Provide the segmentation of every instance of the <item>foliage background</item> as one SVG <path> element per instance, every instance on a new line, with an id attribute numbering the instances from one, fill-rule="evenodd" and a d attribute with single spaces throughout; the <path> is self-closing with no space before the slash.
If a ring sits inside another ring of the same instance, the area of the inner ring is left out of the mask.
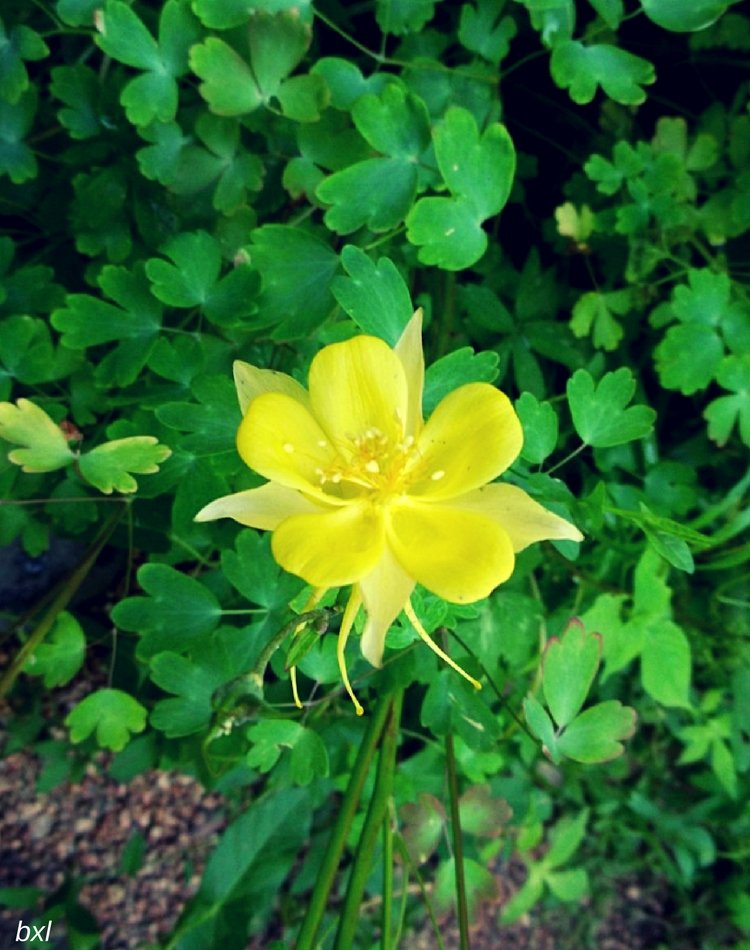
<path id="1" fill-rule="evenodd" d="M 157 766 L 183 769 L 230 796 L 237 811 L 167 946 L 239 946 L 273 920 L 290 941 L 302 918 L 335 810 L 365 728 L 340 695 L 332 636 L 314 637 L 300 666 L 309 703 L 301 717 L 292 709 L 283 649 L 271 656 L 262 693 L 248 688 L 245 673 L 265 664 L 264 646 L 278 634 L 285 647 L 306 593 L 274 565 L 266 539 L 228 523 L 195 524 L 192 516 L 212 498 L 259 483 L 233 448 L 239 416 L 230 375 L 234 358 L 303 376 L 319 346 L 364 330 L 394 342 L 415 304 L 426 308 L 427 411 L 450 389 L 470 380 L 494 381 L 513 397 L 526 431 L 526 448 L 510 479 L 580 525 L 587 541 L 537 547 L 521 556 L 514 578 L 485 602 L 458 610 L 424 593 L 416 607 L 428 629 L 450 628 L 454 655 L 495 684 L 476 696 L 396 625 L 382 673 L 350 654 L 351 678 L 370 709 L 393 684 L 407 687 L 391 814 L 410 861 L 399 865 L 397 887 L 419 875 L 427 890 L 394 912 L 394 927 L 454 901 L 451 846 L 447 836 L 446 735 L 455 741 L 470 906 L 492 891 L 487 861 L 517 851 L 529 865 L 528 884 L 503 916 L 507 921 L 537 903 L 590 902 L 573 939 L 589 942 L 612 887 L 627 874 L 670 891 L 670 946 L 742 946 L 749 940 L 750 659 L 747 640 L 750 405 L 750 310 L 747 292 L 750 185 L 747 61 L 750 21 L 741 8 L 720 0 L 480 0 L 464 3 L 388 0 L 353 5 L 256 0 L 10 2 L 0 26 L 0 271 L 0 433 L 10 444 L 0 460 L 0 541 L 39 556 L 52 535 L 81 538 L 83 560 L 58 594 L 19 619 L 2 683 L 14 714 L 7 750 L 25 746 L 59 758 L 59 779 L 76 775 L 98 747 L 112 749 L 120 776 Z M 639 727 L 622 755 L 607 764 L 585 764 L 553 746 L 560 733 L 545 716 L 542 689 L 540 656 L 574 614 L 601 637 L 603 665 L 590 690 L 589 705 L 618 700 L 637 710 Z M 66 720 L 70 742 L 51 742 L 39 709 L 44 692 L 85 674 L 85 657 L 105 658 L 110 684 L 82 701 Z M 65 609 L 104 546 L 120 558 L 111 612 Z M 380 930 L 377 916 L 364 916 L 357 940 L 369 947 Z M 389 886 L 376 857 L 367 893 Z M 88 945 L 69 923 L 71 946 Z M 333 600 L 324 623 L 337 624 Z M 348 843 L 356 850 L 359 815 Z"/>

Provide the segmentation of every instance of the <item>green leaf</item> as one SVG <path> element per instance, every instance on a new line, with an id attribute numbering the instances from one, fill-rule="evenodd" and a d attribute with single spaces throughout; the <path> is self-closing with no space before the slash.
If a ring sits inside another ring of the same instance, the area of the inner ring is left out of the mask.
<path id="1" fill-rule="evenodd" d="M 150 717 L 150 724 L 170 738 L 175 738 L 190 735 L 200 731 L 208 725 L 213 713 L 212 698 L 216 689 L 231 677 L 225 654 L 219 648 L 220 644 L 212 640 L 204 649 L 195 651 L 190 660 L 172 651 L 160 652 L 150 659 L 151 678 L 157 686 L 177 697 L 158 701 Z"/>
<path id="2" fill-rule="evenodd" d="M 213 36 L 207 38 L 204 42 L 193 47 L 190 52 L 190 67 L 202 81 L 199 87 L 200 93 L 208 103 L 211 111 L 220 116 L 236 116 L 250 113 L 262 104 L 263 97 L 249 64 L 230 46 L 222 40 Z"/>
<path id="3" fill-rule="evenodd" d="M 130 122 L 136 125 L 146 125 L 155 120 L 165 122 L 175 119 L 178 103 L 178 88 L 176 79 L 187 71 L 188 51 L 199 37 L 198 25 L 187 4 L 178 0 L 168 0 L 161 8 L 158 43 L 132 9 L 120 0 L 108 0 L 98 21 L 99 33 L 96 40 L 101 49 L 114 59 L 146 72 L 124 84 L 119 99 Z"/>
<path id="4" fill-rule="evenodd" d="M 166 650 L 180 651 L 188 649 L 215 628 L 221 614 L 221 608 L 214 594 L 198 581 L 166 565 L 153 563 L 143 565 L 138 572 L 138 582 L 148 596 L 128 597 L 118 603 L 111 612 L 114 623 L 126 630 L 138 633 L 142 636 L 139 653 L 145 658 Z"/>
<path id="5" fill-rule="evenodd" d="M 610 29 L 616 30 L 625 14 L 623 0 L 589 0 L 590 5 L 592 6 Z"/>
<path id="6" fill-rule="evenodd" d="M 499 885 L 493 874 L 482 864 L 472 858 L 464 857 L 464 870 L 467 904 L 469 919 L 475 919 L 479 912 L 479 907 L 482 902 L 496 900 Z M 437 908 L 445 912 L 454 909 L 456 897 L 455 890 L 455 858 L 451 857 L 438 866 L 435 883 L 434 898 Z"/>
<path id="7" fill-rule="evenodd" d="M 392 346 L 396 344 L 413 313 L 413 307 L 408 289 L 401 275 L 390 259 L 382 258 L 375 262 L 361 249 L 352 245 L 346 245 L 341 252 L 341 261 L 348 277 L 335 277 L 330 287 L 337 301 L 362 331 L 380 337 Z"/>
<path id="8" fill-rule="evenodd" d="M 206 26 L 222 30 L 237 26 L 247 26 L 250 18 L 259 12 L 274 13 L 285 11 L 294 11 L 308 23 L 312 17 L 311 0 L 193 0 L 193 8 L 196 14 Z"/>
<path id="9" fill-rule="evenodd" d="M 287 118 L 299 122 L 313 123 L 318 121 L 322 111 L 329 105 L 330 94 L 324 79 L 317 75 L 303 75 L 292 77 L 284 81 L 279 88 L 277 95 L 283 113 Z"/>
<path id="10" fill-rule="evenodd" d="M 427 112 L 424 103 L 395 84 L 388 84 L 379 95 L 366 94 L 356 101 L 352 109 L 352 117 L 359 132 L 372 147 L 384 156 L 355 163 L 328 177 L 318 187 L 316 193 L 320 201 L 331 205 L 324 216 L 327 226 L 341 234 L 351 233 L 364 225 L 375 231 L 389 230 L 399 224 L 412 206 L 417 186 L 419 157 L 429 144 L 429 128 Z"/>
<path id="11" fill-rule="evenodd" d="M 568 380 L 567 394 L 574 425 L 578 434 L 586 444 L 599 448 L 616 446 L 645 437 L 652 429 L 656 414 L 650 407 L 640 405 L 626 408 L 635 391 L 636 382 L 630 368 L 622 367 L 613 372 L 606 373 L 595 387 L 594 381 L 587 371 L 580 369 Z"/>
<path id="12" fill-rule="evenodd" d="M 14 25 L 8 33 L 0 18 L 0 98 L 12 104 L 17 104 L 21 96 L 29 87 L 30 81 L 24 62 L 40 60 L 49 54 L 49 49 L 43 39 L 31 28 L 21 24 Z"/>
<path id="13" fill-rule="evenodd" d="M 84 140 L 100 134 L 103 128 L 98 102 L 100 92 L 99 79 L 93 70 L 82 64 L 54 67 L 50 72 L 52 79 L 50 86 L 51 93 L 67 106 L 58 111 L 58 118 L 73 139 Z"/>
<path id="14" fill-rule="evenodd" d="M 550 835 L 550 846 L 543 860 L 546 869 L 557 868 L 567 862 L 574 854 L 583 840 L 589 815 L 589 808 L 584 808 L 576 817 L 566 817 L 557 822 Z"/>
<path id="15" fill-rule="evenodd" d="M 342 235 L 349 234 L 365 225 L 372 231 L 379 232 L 393 229 L 402 222 L 412 205 L 416 191 L 417 177 L 417 167 L 398 158 L 372 158 L 352 165 L 324 179 L 316 188 L 316 197 L 322 202 L 330 206 L 324 216 L 325 223 L 332 230 Z"/>
<path id="16" fill-rule="evenodd" d="M 171 455 L 171 449 L 161 444 L 152 436 L 135 436 L 104 443 L 81 455 L 78 463 L 82 477 L 105 494 L 111 494 L 113 490 L 123 493 L 136 492 L 138 485 L 131 473 L 142 474 L 153 474 L 159 470 L 159 464 Z"/>
<path id="17" fill-rule="evenodd" d="M 102 268 L 98 281 L 100 288 L 115 303 L 112 304 L 93 296 L 82 294 L 68 294 L 65 307 L 54 311 L 51 317 L 52 325 L 61 332 L 63 345 L 75 349 L 83 349 L 104 343 L 120 341 L 118 348 L 100 363 L 96 371 L 97 377 L 107 385 L 125 385 L 133 381 L 147 361 L 161 326 L 162 307 L 151 295 L 142 265 L 136 265 L 132 273 L 123 267 L 108 265 Z"/>
<path id="18" fill-rule="evenodd" d="M 651 697 L 664 706 L 690 709 L 689 691 L 692 665 L 690 644 L 681 628 L 668 619 L 658 624 L 651 625 L 649 635 L 645 640 L 641 654 L 641 678 L 644 689 Z"/>
<path id="19" fill-rule="evenodd" d="M 219 326 L 236 326 L 254 310 L 258 279 L 247 263 L 239 263 L 223 278 L 219 278 L 222 262 L 221 247 L 216 239 L 204 231 L 178 234 L 165 245 L 163 252 L 173 264 L 154 257 L 146 262 L 145 271 L 151 283 L 154 296 L 169 306 L 183 308 L 200 307 L 208 319 Z"/>
<path id="20" fill-rule="evenodd" d="M 571 99 L 578 104 L 587 104 L 593 100 L 598 86 L 614 101 L 624 105 L 637 105 L 645 101 L 647 95 L 641 86 L 653 83 L 656 77 L 653 65 L 645 59 L 608 44 L 585 45 L 579 41 L 568 40 L 554 46 L 550 67 L 553 80 L 562 89 L 568 88 Z"/>
<path id="21" fill-rule="evenodd" d="M 23 140 L 31 128 L 36 113 L 37 97 L 35 86 L 30 86 L 14 104 L 0 99 L 0 176 L 7 174 L 13 184 L 21 184 L 36 176 L 38 167 L 35 155 Z"/>
<path id="22" fill-rule="evenodd" d="M 750 446 L 750 355 L 745 354 L 741 356 L 730 356 L 725 358 L 720 365 L 717 374 L 717 382 L 724 388 L 731 391 L 733 395 L 720 397 L 711 402 L 703 414 L 709 424 L 708 435 L 721 446 L 727 442 L 736 422 L 739 422 L 739 434 L 744 444 Z"/>
<path id="23" fill-rule="evenodd" d="M 70 738 L 73 743 L 79 743 L 95 732 L 97 744 L 102 748 L 106 748 L 116 751 L 121 751 L 130 740 L 130 734 L 143 731 L 146 724 L 146 709 L 130 695 L 120 690 L 106 688 L 98 690 L 79 702 L 63 721 L 70 730 Z"/>
<path id="24" fill-rule="evenodd" d="M 510 47 L 510 41 L 515 37 L 517 30 L 515 20 L 510 16 L 501 16 L 506 5 L 504 0 L 477 0 L 477 7 L 467 3 L 462 6 L 458 34 L 459 41 L 466 49 L 479 55 L 497 66 L 507 54 Z"/>
<path id="25" fill-rule="evenodd" d="M 504 835 L 513 813 L 509 804 L 505 799 L 494 796 L 489 785 L 485 784 L 471 786 L 461 797 L 459 802 L 460 816 L 462 830 L 469 834 L 487 838 L 497 838 Z"/>
<path id="26" fill-rule="evenodd" d="M 262 537 L 254 532 L 246 531 L 238 535 L 235 544 L 235 550 L 225 548 L 221 554 L 221 564 L 223 573 L 240 594 L 251 603 L 264 607 L 270 611 L 275 609 L 286 608 L 299 591 L 301 586 L 300 580 L 282 570 L 272 556 L 269 537 Z"/>
<path id="27" fill-rule="evenodd" d="M 678 390 L 685 395 L 690 395 L 707 387 L 717 373 L 724 354 L 724 346 L 716 331 L 710 327 L 694 323 L 687 323 L 669 328 L 664 338 L 654 351 L 656 367 L 662 386 L 668 389 Z"/>
<path id="28" fill-rule="evenodd" d="M 528 695 L 523 702 L 524 714 L 528 725 L 532 732 L 542 743 L 544 749 L 554 762 L 558 763 L 560 758 L 557 750 L 557 744 L 556 731 L 553 723 L 546 710 L 533 695 Z"/>
<path id="29" fill-rule="evenodd" d="M 101 7 L 101 0 L 58 0 L 57 5 L 57 11 L 64 22 L 73 27 L 84 26 L 90 27 L 94 25 L 95 11 Z"/>
<path id="30" fill-rule="evenodd" d="M 226 930 L 218 926 L 232 911 L 244 914 L 249 902 L 270 904 L 287 876 L 298 851 L 308 835 L 312 810 L 309 794 L 304 790 L 284 788 L 255 799 L 224 832 L 218 845 L 208 859 L 198 893 L 190 902 L 173 936 L 180 946 L 196 948 L 218 946 L 226 943 Z"/>
<path id="31" fill-rule="evenodd" d="M 434 144 L 438 168 L 453 198 L 421 198 L 407 217 L 407 239 L 419 247 L 419 260 L 427 264 L 436 264 L 445 269 L 458 271 L 478 261 L 487 247 L 487 237 L 481 226 L 485 219 L 498 213 L 507 201 L 515 174 L 515 149 L 505 127 L 498 123 L 490 124 L 480 136 L 475 119 L 468 110 L 458 106 L 447 109 L 443 121 L 434 132 Z"/>
<path id="32" fill-rule="evenodd" d="M 647 17 L 662 28 L 676 32 L 693 32 L 705 29 L 721 17 L 730 5 L 729 0 L 692 0 L 688 5 L 681 0 L 641 0 L 641 6 Z"/>
<path id="33" fill-rule="evenodd" d="M 581 900 L 589 891 L 589 878 L 586 870 L 582 868 L 576 868 L 563 871 L 550 872 L 545 876 L 545 880 L 551 892 L 560 900 L 568 902 Z"/>
<path id="34" fill-rule="evenodd" d="M 250 250 L 251 266 L 261 274 L 261 292 L 257 301 L 259 316 L 265 325 L 274 327 L 273 334 L 275 339 L 292 339 L 308 335 L 326 319 L 333 307 L 333 299 L 330 288 L 332 278 L 339 265 L 338 257 L 328 245 L 307 231 L 287 225 L 270 224 L 253 231 Z"/>
<path id="35" fill-rule="evenodd" d="M 329 768 L 327 751 L 319 735 L 313 731 L 292 720 L 268 719 L 258 723 L 247 730 L 247 735 L 253 746 L 245 758 L 249 766 L 258 768 L 262 772 L 268 772 L 275 766 L 285 748 L 291 750 L 290 761 L 290 769 L 293 780 L 297 785 L 308 785 L 315 777 L 324 777 L 328 775 Z"/>
<path id="36" fill-rule="evenodd" d="M 309 24 L 300 17 L 298 8 L 292 7 L 274 14 L 258 12 L 254 14 L 249 31 L 250 62 L 262 96 L 265 102 L 278 93 L 282 80 L 289 75 L 302 60 L 311 42 L 312 34 Z"/>
<path id="37" fill-rule="evenodd" d="M 622 705 L 619 700 L 609 700 L 590 707 L 572 720 L 558 740 L 558 749 L 566 757 L 585 764 L 602 763 L 618 757 L 625 750 L 621 740 L 630 738 L 635 733 L 636 713 L 634 709 Z"/>
<path id="38" fill-rule="evenodd" d="M 422 791 L 417 802 L 408 802 L 399 807 L 400 825 L 401 833 L 412 860 L 418 865 L 424 864 L 436 850 L 444 830 L 446 818 L 444 807 L 438 799 Z"/>
<path id="39" fill-rule="evenodd" d="M 571 621 L 563 633 L 561 639 L 551 638 L 546 647 L 543 659 L 543 691 L 547 705 L 558 727 L 567 726 L 580 711 L 595 677 L 599 664 L 602 646 L 601 634 L 587 632 L 581 621 Z"/>
<path id="40" fill-rule="evenodd" d="M 516 402 L 515 407 L 522 425 L 524 438 L 522 456 L 528 462 L 539 464 L 553 452 L 557 445 L 559 424 L 557 415 L 551 403 L 538 401 L 534 395 L 525 391 Z"/>
<path id="41" fill-rule="evenodd" d="M 8 453 L 9 460 L 15 464 L 21 466 L 24 472 L 47 472 L 66 467 L 74 460 L 74 456 L 62 431 L 44 411 L 29 400 L 22 398 L 15 404 L 5 402 L 0 404 L 0 439 L 22 446 Z"/>
<path id="42" fill-rule="evenodd" d="M 476 353 L 469 347 L 460 347 L 431 364 L 426 371 L 423 401 L 424 412 L 428 415 L 447 394 L 460 386 L 470 382 L 494 382 L 498 375 L 499 358 L 497 353 L 490 351 Z"/>
<path id="43" fill-rule="evenodd" d="M 432 18 L 437 0 L 376 0 L 375 14 L 378 25 L 383 33 L 390 33 L 396 35 L 419 32 Z"/>
<path id="44" fill-rule="evenodd" d="M 611 351 L 617 348 L 623 336 L 623 330 L 613 314 L 623 315 L 631 309 L 631 293 L 627 290 L 605 293 L 589 292 L 580 297 L 574 306 L 570 326 L 574 335 L 580 338 L 592 335 L 595 348 Z"/>
<path id="45" fill-rule="evenodd" d="M 74 616 L 64 611 L 57 616 L 53 628 L 44 640 L 29 657 L 24 665 L 24 672 L 32 676 L 42 676 L 45 688 L 52 688 L 66 684 L 78 673 L 84 661 L 86 642 L 84 632 Z"/>

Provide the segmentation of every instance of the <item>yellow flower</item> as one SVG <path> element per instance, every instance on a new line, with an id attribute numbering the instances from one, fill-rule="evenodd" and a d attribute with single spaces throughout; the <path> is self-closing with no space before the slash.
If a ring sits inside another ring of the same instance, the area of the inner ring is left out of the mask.
<path id="1" fill-rule="evenodd" d="M 478 688 L 479 684 L 452 661 L 425 632 L 411 607 L 410 596 L 417 582 L 447 601 L 466 604 L 485 597 L 513 573 L 515 553 L 540 539 L 582 539 L 576 527 L 543 508 L 517 486 L 490 483 L 513 463 L 522 448 L 522 428 L 508 397 L 487 383 L 467 383 L 446 396 L 425 423 L 421 412 L 424 370 L 421 336 L 421 311 L 417 310 L 394 349 L 380 339 L 364 335 L 325 347 L 311 361 L 308 390 L 287 375 L 236 362 L 235 377 L 243 416 L 236 442 L 242 459 L 269 482 L 258 488 L 219 498 L 199 511 L 196 521 L 229 517 L 246 526 L 273 531 L 272 552 L 279 565 L 316 587 L 315 603 L 327 588 L 353 585 L 339 634 L 338 657 L 342 678 L 359 715 L 362 711 L 349 682 L 344 657 L 346 641 L 361 604 L 367 619 L 360 648 L 372 665 L 380 666 L 387 631 L 402 610 L 430 647 Z"/>

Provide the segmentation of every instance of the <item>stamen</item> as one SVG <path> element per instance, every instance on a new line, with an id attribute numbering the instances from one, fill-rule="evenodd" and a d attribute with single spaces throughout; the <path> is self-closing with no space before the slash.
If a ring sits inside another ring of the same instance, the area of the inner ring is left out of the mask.
<path id="1" fill-rule="evenodd" d="M 342 620 L 337 646 L 337 656 L 340 672 L 344 686 L 354 705 L 357 717 L 363 715 L 364 710 L 358 701 L 353 691 L 348 675 L 345 659 L 345 651 L 347 640 L 362 601 L 361 594 L 357 584 L 352 589 Z"/>
<path id="2" fill-rule="evenodd" d="M 404 612 L 420 638 L 442 659 L 457 672 L 474 686 L 478 690 L 482 688 L 481 684 L 475 679 L 467 673 L 441 649 L 424 629 L 415 612 L 409 598 L 404 606 Z"/>
<path id="3" fill-rule="evenodd" d="M 295 450 L 294 445 L 288 442 L 283 445 L 283 450 L 288 454 L 293 454 Z"/>
<path id="4" fill-rule="evenodd" d="M 371 473 L 376 474 L 380 472 L 380 467 L 377 461 L 371 458 L 365 465 L 365 470 Z"/>
<path id="5" fill-rule="evenodd" d="M 306 613 L 313 609 L 319 602 L 327 591 L 327 588 L 318 588 L 313 590 L 310 596 L 302 609 L 301 613 Z M 296 707 L 301 709 L 304 708 L 299 696 L 298 689 L 296 671 L 296 666 L 290 667 L 290 677 L 293 699 Z M 304 621 L 296 627 L 293 636 L 295 637 L 299 635 L 305 627 Z"/>
<path id="6" fill-rule="evenodd" d="M 431 476 L 431 480 L 435 481 L 439 481 L 441 479 L 445 476 L 445 470 L 438 470 L 433 472 Z"/>
<path id="7" fill-rule="evenodd" d="M 322 440 L 318 440 L 317 445 L 322 448 L 327 446 L 328 444 L 326 440 L 324 439 L 320 439 Z"/>

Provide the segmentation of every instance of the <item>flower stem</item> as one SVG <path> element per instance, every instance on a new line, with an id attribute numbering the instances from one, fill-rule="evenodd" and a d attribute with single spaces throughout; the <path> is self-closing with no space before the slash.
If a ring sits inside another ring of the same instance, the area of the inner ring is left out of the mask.
<path id="1" fill-rule="evenodd" d="M 58 616 L 65 608 L 95 563 L 102 549 L 108 541 L 126 510 L 126 506 L 122 506 L 114 511 L 85 555 L 69 576 L 55 597 L 49 608 L 16 655 L 0 681 L 0 698 L 4 697 L 10 690 L 28 658 L 40 644 L 51 628 Z"/>
<path id="2" fill-rule="evenodd" d="M 448 732 L 445 738 L 446 766 L 448 782 L 455 875 L 457 903 L 457 910 L 460 939 L 460 950 L 470 950 L 468 908 L 463 858 L 463 844 L 460 818 L 457 771 L 454 743 L 452 733 Z"/>
<path id="3" fill-rule="evenodd" d="M 393 909 L 393 886 L 394 882 L 393 845 L 393 827 L 389 808 L 384 818 L 382 826 L 383 836 L 383 891 L 381 937 L 381 950 L 392 950 L 391 932 Z"/>
<path id="4" fill-rule="evenodd" d="M 459 927 L 460 950 L 470 950 L 469 937 L 469 920 L 464 867 L 462 831 L 461 832 L 457 766 L 453 734 L 449 731 L 445 737 L 446 769 L 448 784 L 454 863 L 457 905 L 457 912 Z M 447 636 L 444 632 L 443 639 L 447 647 Z"/>
<path id="5" fill-rule="evenodd" d="M 351 950 L 354 945 L 361 901 L 371 868 L 372 858 L 378 835 L 383 823 L 387 818 L 388 806 L 392 790 L 404 689 L 399 689 L 390 696 L 388 714 L 384 728 L 375 784 L 350 874 L 338 928 L 332 950 Z"/>
<path id="6" fill-rule="evenodd" d="M 355 814 L 370 765 L 391 709 L 391 695 L 386 695 L 381 698 L 370 719 L 360 745 L 357 757 L 325 853 L 310 900 L 306 914 L 294 950 L 312 950 L 316 945 L 316 938 L 352 822 Z"/>

